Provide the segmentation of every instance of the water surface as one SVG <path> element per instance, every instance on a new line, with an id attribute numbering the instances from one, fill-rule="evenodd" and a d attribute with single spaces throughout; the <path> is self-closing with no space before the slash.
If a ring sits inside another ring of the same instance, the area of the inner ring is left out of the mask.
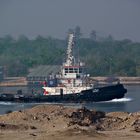
<path id="1" fill-rule="evenodd" d="M 76 104 L 72 103 L 64 104 L 65 106 L 72 107 L 81 108 L 79 107 L 84 107 L 84 106 L 90 109 L 94 109 L 109 112 L 116 111 L 133 112 L 140 111 L 140 86 L 138 85 L 134 86 L 124 86 L 126 87 L 128 91 L 124 98 L 111 100 L 112 101 L 100 102 L 94 103 L 96 102 L 90 103 Z M 16 103 L 4 102 L 0 102 L 0 114 L 3 114 L 10 110 L 13 111 L 17 110 L 21 110 L 33 107 L 34 106 L 41 104 L 39 103 Z M 41 103 L 44 104 L 53 104 L 51 103 Z"/>

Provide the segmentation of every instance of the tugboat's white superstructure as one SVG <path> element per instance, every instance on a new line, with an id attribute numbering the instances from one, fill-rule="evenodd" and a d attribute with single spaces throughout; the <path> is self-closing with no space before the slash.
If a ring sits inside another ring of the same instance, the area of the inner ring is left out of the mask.
<path id="1" fill-rule="evenodd" d="M 83 63 L 78 60 L 78 62 L 76 61 L 72 51 L 74 46 L 74 34 L 70 33 L 72 34 L 69 34 L 68 46 L 67 51 L 67 55 L 66 60 L 63 64 L 61 68 L 61 72 L 59 74 L 53 75 L 54 74 L 49 75 L 48 80 L 50 86 L 46 85 L 48 86 L 43 87 L 44 89 L 44 94 L 47 95 L 60 95 L 80 93 L 82 91 L 87 90 L 92 88 L 94 87 L 89 86 L 86 82 L 87 75 L 84 72 L 84 63 Z M 52 82 L 52 87 L 51 85 Z"/>

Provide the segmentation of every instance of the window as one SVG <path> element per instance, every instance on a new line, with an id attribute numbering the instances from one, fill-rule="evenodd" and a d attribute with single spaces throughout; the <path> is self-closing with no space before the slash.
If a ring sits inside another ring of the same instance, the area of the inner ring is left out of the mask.
<path id="1" fill-rule="evenodd" d="M 74 68 L 74 73 L 78 73 L 78 68 Z"/>
<path id="2" fill-rule="evenodd" d="M 65 68 L 65 73 L 68 73 L 68 68 Z"/>
<path id="3" fill-rule="evenodd" d="M 80 68 L 79 71 L 79 73 L 82 73 L 82 68 Z"/>

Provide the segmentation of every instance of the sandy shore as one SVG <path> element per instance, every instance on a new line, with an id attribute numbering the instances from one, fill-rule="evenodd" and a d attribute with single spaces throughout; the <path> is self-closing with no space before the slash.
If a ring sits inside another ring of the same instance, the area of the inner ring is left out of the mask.
<path id="1" fill-rule="evenodd" d="M 140 112 L 135 113 L 119 112 L 106 113 L 104 112 L 93 110 L 92 111 L 85 109 L 87 108 L 77 109 L 67 107 L 52 105 L 41 105 L 33 108 L 21 111 L 18 111 L 3 115 L 0 116 L 0 140 L 23 140 L 21 139 L 31 140 L 79 140 L 77 139 L 84 140 L 103 140 L 101 139 L 108 140 L 140 140 Z"/>

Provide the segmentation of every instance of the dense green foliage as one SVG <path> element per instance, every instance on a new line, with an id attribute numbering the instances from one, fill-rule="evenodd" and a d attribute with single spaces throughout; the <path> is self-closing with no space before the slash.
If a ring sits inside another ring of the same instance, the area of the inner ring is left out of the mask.
<path id="1" fill-rule="evenodd" d="M 87 65 L 88 71 L 91 75 L 98 76 L 116 75 L 121 76 L 140 76 L 140 43 L 134 43 L 129 40 L 125 40 L 117 41 L 109 37 L 103 40 L 97 40 L 92 32 L 92 38 L 85 38 L 77 39 L 76 45 L 75 49 L 79 48 L 80 59 L 84 60 Z M 7 76 L 22 76 L 27 74 L 29 68 L 34 67 L 38 65 L 48 65 L 61 64 L 64 59 L 65 55 L 66 47 L 67 47 L 66 40 L 55 39 L 50 37 L 46 38 L 39 36 L 33 40 L 29 40 L 26 36 L 21 36 L 16 40 L 9 36 L 4 37 L 0 39 L 0 65 L 4 67 L 7 72 Z"/>

